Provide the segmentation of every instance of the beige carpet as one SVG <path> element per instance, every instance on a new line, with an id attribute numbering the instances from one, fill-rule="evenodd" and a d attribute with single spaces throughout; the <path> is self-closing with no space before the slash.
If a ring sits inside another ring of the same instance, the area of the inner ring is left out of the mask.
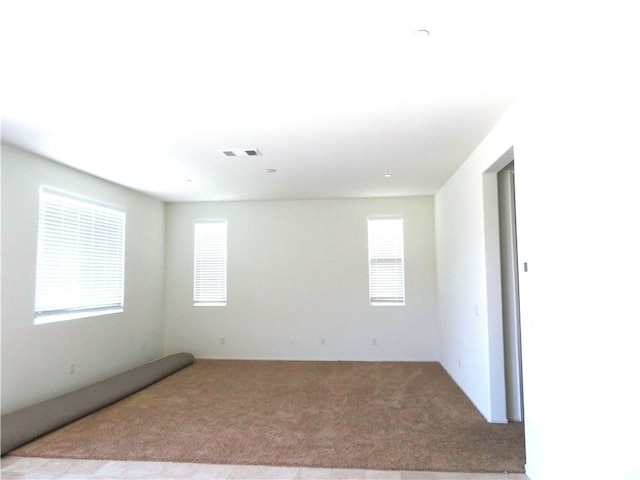
<path id="1" fill-rule="evenodd" d="M 13 451 L 11 455 L 95 459 L 176 461 L 185 462 L 405 470 L 500 472 L 524 472 L 524 435 L 522 424 L 488 424 L 438 363 L 354 362 L 278 362 L 197 360 L 193 365 L 117 403 Z"/>

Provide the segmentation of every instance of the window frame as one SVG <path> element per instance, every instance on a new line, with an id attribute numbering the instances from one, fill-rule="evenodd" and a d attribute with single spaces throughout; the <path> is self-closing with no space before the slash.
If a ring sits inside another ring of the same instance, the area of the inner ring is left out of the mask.
<path id="1" fill-rule="evenodd" d="M 371 306 L 406 306 L 405 254 L 404 241 L 404 216 L 371 216 L 367 218 L 368 228 L 368 256 L 369 302 Z M 399 226 L 399 232 L 393 232 L 398 237 L 390 240 L 397 242 L 394 244 L 388 244 L 389 238 L 380 238 L 380 227 L 385 228 L 380 222 L 391 222 Z M 381 296 L 380 292 L 394 293 L 394 289 L 398 295 Z M 391 283 L 388 281 L 390 276 L 395 277 Z M 389 255 L 389 249 L 393 250 L 394 255 Z"/>
<path id="2" fill-rule="evenodd" d="M 228 220 L 224 218 L 214 218 L 212 219 L 202 219 L 194 221 L 193 235 L 194 233 L 193 242 L 194 248 L 193 259 L 193 306 L 215 306 L 222 307 L 227 306 L 228 296 Z M 216 244 L 215 239 L 209 238 L 214 241 L 208 245 L 209 248 L 222 248 L 221 252 L 208 252 L 209 260 L 199 256 L 202 252 L 201 248 L 206 246 L 202 244 L 203 238 L 199 236 L 199 230 L 204 228 L 205 225 L 211 226 L 216 225 L 218 226 L 223 225 L 222 236 L 222 244 Z M 210 272 L 202 272 L 203 263 L 209 263 L 210 267 L 214 258 L 213 263 L 222 262 L 222 267 Z M 212 276 L 207 283 L 202 280 L 204 275 Z"/>
<path id="3" fill-rule="evenodd" d="M 82 196 L 43 186 L 40 190 L 38 217 L 35 290 L 34 299 L 34 324 L 37 325 L 124 312 L 126 220 L 126 211 L 122 208 Z"/>

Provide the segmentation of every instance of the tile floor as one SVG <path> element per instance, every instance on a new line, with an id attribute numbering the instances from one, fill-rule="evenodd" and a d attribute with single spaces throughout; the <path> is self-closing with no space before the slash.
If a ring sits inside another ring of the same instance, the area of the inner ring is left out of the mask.
<path id="1" fill-rule="evenodd" d="M 484 474 L 462 473 L 358 470 L 247 466 L 152 462 L 133 462 L 31 458 L 7 456 L 2 458 L 0 476 L 2 480 L 84 479 L 89 480 L 102 479 L 128 480 L 141 479 L 166 480 L 198 479 L 205 480 L 251 480 L 274 479 L 289 480 L 298 479 L 359 480 L 363 479 L 384 480 L 529 480 L 525 474 Z"/>

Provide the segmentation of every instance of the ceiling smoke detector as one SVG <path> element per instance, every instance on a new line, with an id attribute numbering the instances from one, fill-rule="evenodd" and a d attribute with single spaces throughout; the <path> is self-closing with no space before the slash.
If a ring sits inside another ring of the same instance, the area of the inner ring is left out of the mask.
<path id="1" fill-rule="evenodd" d="M 262 156 L 261 152 L 257 149 L 236 149 L 232 150 L 221 150 L 222 154 L 227 157 L 246 156 Z"/>

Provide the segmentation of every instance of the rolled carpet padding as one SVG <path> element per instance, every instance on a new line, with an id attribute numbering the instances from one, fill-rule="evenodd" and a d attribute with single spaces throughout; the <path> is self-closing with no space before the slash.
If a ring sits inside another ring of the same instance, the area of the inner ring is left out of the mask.
<path id="1" fill-rule="evenodd" d="M 89 414 L 118 401 L 192 364 L 195 358 L 189 353 L 180 353 L 167 356 L 80 389 L 2 416 L 0 420 L 1 430 L 1 456 L 18 447 Z"/>

